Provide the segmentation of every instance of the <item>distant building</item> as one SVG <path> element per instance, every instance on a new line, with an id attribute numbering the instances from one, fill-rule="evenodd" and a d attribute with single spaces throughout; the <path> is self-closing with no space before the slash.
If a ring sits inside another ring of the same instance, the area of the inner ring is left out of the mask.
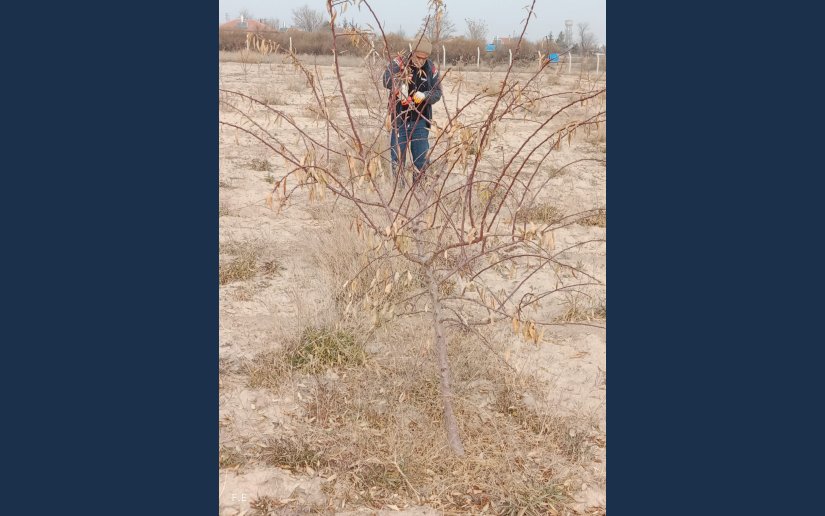
<path id="1" fill-rule="evenodd" d="M 273 28 L 261 22 L 251 19 L 246 19 L 242 17 L 237 19 L 231 20 L 219 26 L 219 30 L 235 30 L 251 32 L 273 30 Z"/>

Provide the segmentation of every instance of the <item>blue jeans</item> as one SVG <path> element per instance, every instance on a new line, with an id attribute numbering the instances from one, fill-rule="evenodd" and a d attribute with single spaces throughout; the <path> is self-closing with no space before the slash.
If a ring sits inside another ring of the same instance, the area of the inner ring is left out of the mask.
<path id="1" fill-rule="evenodd" d="M 428 137 L 429 131 L 424 120 L 405 121 L 401 118 L 396 118 L 391 129 L 391 153 L 392 167 L 394 171 L 399 169 L 399 160 L 401 164 L 405 163 L 407 144 L 409 143 L 412 156 L 412 160 L 417 170 L 413 172 L 414 180 L 417 181 L 419 177 L 424 171 L 428 163 L 427 156 L 429 149 L 429 144 Z"/>

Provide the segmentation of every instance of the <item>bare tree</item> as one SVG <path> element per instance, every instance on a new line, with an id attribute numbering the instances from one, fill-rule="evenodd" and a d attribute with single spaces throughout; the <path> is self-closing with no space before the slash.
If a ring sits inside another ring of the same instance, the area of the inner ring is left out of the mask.
<path id="1" fill-rule="evenodd" d="M 293 11 L 293 25 L 294 27 L 307 32 L 314 32 L 319 30 L 328 22 L 322 12 L 316 10 L 305 5 L 294 10 Z"/>
<path id="2" fill-rule="evenodd" d="M 276 18 L 265 18 L 261 20 L 261 22 L 276 30 L 280 29 L 281 25 L 280 19 Z"/>
<path id="3" fill-rule="evenodd" d="M 467 25 L 467 29 L 466 33 L 468 38 L 472 40 L 478 40 L 485 41 L 487 36 L 488 30 L 487 24 L 482 20 L 464 19 Z"/>
<path id="4" fill-rule="evenodd" d="M 511 64 L 500 84 L 473 96 L 451 114 L 445 107 L 446 120 L 438 124 L 425 175 L 408 189 L 400 178 L 409 173 L 402 168 L 397 176 L 389 175 L 385 124 L 394 109 L 394 100 L 370 114 L 371 122 L 353 116 L 338 60 L 337 41 L 350 35 L 337 33 L 334 0 L 326 0 L 332 34 L 336 95 L 327 97 L 318 76 L 293 55 L 287 55 L 305 79 L 320 121 L 328 128 L 325 142 L 310 123 L 305 125 L 276 107 L 240 92 L 221 89 L 223 108 L 241 115 L 242 123 L 221 120 L 221 126 L 251 135 L 284 161 L 284 173 L 277 178 L 266 204 L 277 210 L 287 207 L 297 191 L 307 191 L 309 202 L 331 196 L 351 209 L 353 236 L 367 242 L 371 250 L 363 258 L 363 269 L 340 287 L 344 314 L 384 325 L 401 316 L 428 321 L 432 331 L 447 441 L 456 456 L 465 454 L 456 417 L 448 344 L 451 332 L 470 334 L 494 353 L 482 330 L 489 325 L 504 324 L 525 340 L 539 345 L 547 327 L 571 323 L 548 316 L 540 307 L 566 294 L 604 288 L 604 284 L 569 255 L 572 251 L 603 245 L 604 238 L 584 238 L 556 247 L 554 233 L 579 221 L 606 213 L 601 206 L 564 216 L 535 217 L 531 211 L 551 178 L 542 166 L 578 134 L 597 130 L 606 123 L 604 86 L 554 95 L 553 105 L 539 84 L 545 64 L 527 79 L 513 77 Z M 515 117 L 528 117 L 535 130 L 511 150 L 499 144 L 502 124 Z M 249 111 L 265 108 L 275 129 L 254 120 Z M 530 19 L 529 14 L 515 47 L 518 52 Z M 578 158 L 560 168 L 584 161 L 605 162 L 600 159 Z M 283 138 L 288 134 L 301 140 L 298 147 Z M 394 80 L 407 80 L 404 68 Z M 378 33 L 387 38 L 376 17 Z M 590 326 L 604 328 L 600 324 L 577 322 Z M 334 96 L 336 109 L 327 105 Z M 375 16 L 367 0 L 362 3 Z M 332 166 L 330 156 L 341 164 Z"/>
<path id="5" fill-rule="evenodd" d="M 246 8 L 244 8 L 240 10 L 239 14 L 245 21 L 250 19 L 254 16 L 250 10 Z"/>
<path id="6" fill-rule="evenodd" d="M 587 55 L 593 52 L 597 46 L 597 41 L 594 35 L 589 30 L 589 24 L 585 22 L 577 24 L 579 39 L 579 47 L 580 51 L 583 55 Z"/>
<path id="7" fill-rule="evenodd" d="M 422 21 L 422 26 L 425 26 L 425 34 L 433 43 L 440 42 L 453 36 L 456 30 L 455 24 L 451 20 L 443 3 L 439 1 L 431 2 L 433 6 L 433 14 L 425 17 Z"/>

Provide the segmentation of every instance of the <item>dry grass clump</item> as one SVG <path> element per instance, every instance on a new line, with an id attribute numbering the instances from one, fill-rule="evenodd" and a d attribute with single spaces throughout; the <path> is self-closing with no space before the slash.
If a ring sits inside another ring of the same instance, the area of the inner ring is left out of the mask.
<path id="1" fill-rule="evenodd" d="M 592 296 L 577 292 L 566 293 L 563 303 L 564 309 L 563 313 L 557 317 L 557 322 L 582 322 L 606 320 L 606 301 L 602 298 L 595 298 Z"/>
<path id="2" fill-rule="evenodd" d="M 249 387 L 254 388 L 269 388 L 273 389 L 279 386 L 289 372 L 287 364 L 284 358 L 283 352 L 270 350 L 258 354 L 244 364 L 242 368 L 242 373 L 246 376 Z"/>
<path id="3" fill-rule="evenodd" d="M 324 455 L 315 448 L 314 444 L 299 436 L 290 436 L 288 437 L 270 438 L 261 448 L 258 458 L 268 465 L 296 471 L 305 471 L 307 467 L 319 468 Z"/>
<path id="4" fill-rule="evenodd" d="M 601 227 L 602 228 L 606 228 L 606 210 L 600 208 L 597 213 L 593 215 L 589 216 L 578 221 L 581 225 Z"/>
<path id="5" fill-rule="evenodd" d="M 268 516 L 278 514 L 278 512 L 285 504 L 280 501 L 268 496 L 260 496 L 250 501 L 250 509 L 249 516 Z"/>
<path id="6" fill-rule="evenodd" d="M 564 215 L 558 208 L 548 203 L 536 204 L 526 208 L 517 211 L 515 218 L 517 223 L 553 224 L 563 219 Z"/>
<path id="7" fill-rule="evenodd" d="M 221 446 L 219 449 L 219 468 L 222 469 L 240 467 L 246 463 L 246 457 L 239 451 L 237 449 L 225 446 Z"/>
<path id="8" fill-rule="evenodd" d="M 219 217 L 229 216 L 231 213 L 228 207 L 225 203 L 221 202 L 220 204 L 219 202 Z"/>
<path id="9" fill-rule="evenodd" d="M 258 242 L 232 242 L 225 244 L 221 244 L 219 252 L 219 284 L 224 285 L 235 282 L 251 280 L 260 272 L 268 276 L 280 273 L 284 268 L 277 259 L 263 260 L 263 245 Z"/>
<path id="10" fill-rule="evenodd" d="M 497 514 L 511 516 L 536 515 L 554 515 L 561 514 L 561 509 L 569 498 L 563 485 L 553 484 L 537 484 L 526 485 L 506 495 L 501 501 L 498 508 Z"/>
<path id="11" fill-rule="evenodd" d="M 282 105 L 287 104 L 285 96 L 280 90 L 270 85 L 262 85 L 257 88 L 255 92 L 254 97 L 261 102 L 268 105 Z"/>
<path id="12" fill-rule="evenodd" d="M 366 359 L 366 353 L 362 343 L 356 341 L 355 335 L 350 331 L 338 329 L 310 327 L 304 329 L 299 339 L 286 350 L 286 358 L 290 367 L 301 372 L 312 373 L 322 372 L 330 368 L 362 365 Z"/>
<path id="13" fill-rule="evenodd" d="M 325 477 L 336 476 L 328 491 L 333 504 L 365 504 L 376 508 L 390 504 L 424 504 L 450 512 L 521 514 L 549 514 L 571 501 L 570 466 L 589 458 L 591 427 L 586 418 L 559 417 L 543 399 L 544 386 L 514 371 L 468 336 L 452 342 L 450 352 L 454 367 L 455 404 L 467 456 L 460 460 L 450 453 L 444 435 L 438 373 L 427 344 L 421 342 L 422 326 L 413 324 L 403 327 L 386 328 L 375 338 L 386 341 L 390 350 L 379 356 L 373 356 L 369 367 L 351 368 L 336 378 L 317 379 L 303 397 L 304 419 L 296 434 L 302 437 L 274 442 L 267 456 L 280 466 L 299 470 L 309 465 Z"/>
<path id="14" fill-rule="evenodd" d="M 247 168 L 257 171 L 266 171 L 268 172 L 273 170 L 272 166 L 268 160 L 264 159 L 254 158 L 247 164 Z"/>
<path id="15" fill-rule="evenodd" d="M 303 92 L 309 90 L 305 79 L 298 78 L 294 78 L 287 81 L 286 87 L 287 91 L 295 93 L 299 92 Z"/>
<path id="16" fill-rule="evenodd" d="M 402 259 L 388 259 L 383 264 L 370 262 L 370 248 L 378 241 L 370 242 L 365 232 L 360 233 L 347 222 L 346 214 L 342 214 L 339 219 L 321 236 L 308 244 L 308 252 L 318 271 L 332 291 L 331 296 L 344 311 L 345 316 L 358 311 L 377 323 L 392 318 L 393 306 L 423 284 L 423 279 L 420 272 Z"/>
<path id="17" fill-rule="evenodd" d="M 362 366 L 368 357 L 362 342 L 357 341 L 353 331 L 346 329 L 321 326 L 306 327 L 297 339 L 289 341 L 282 349 L 263 351 L 243 364 L 242 373 L 247 377 L 248 387 L 275 389 L 282 385 L 285 379 L 294 373 L 307 374 L 323 373 L 328 369 L 337 369 Z M 329 416 L 318 413 L 319 420 Z"/>
<path id="18" fill-rule="evenodd" d="M 261 249 L 258 245 L 250 243 L 234 243 L 222 247 L 220 251 L 221 255 L 230 255 L 234 258 L 219 262 L 219 285 L 225 285 L 234 282 L 252 279 L 255 275 L 258 269 L 257 263 L 261 253 Z"/>

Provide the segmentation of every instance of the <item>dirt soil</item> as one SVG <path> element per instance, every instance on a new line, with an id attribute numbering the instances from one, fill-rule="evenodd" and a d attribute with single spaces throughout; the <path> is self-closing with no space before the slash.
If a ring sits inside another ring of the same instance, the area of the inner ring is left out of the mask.
<path id="1" fill-rule="evenodd" d="M 325 249 L 349 244 L 335 240 L 347 210 L 330 199 L 310 202 L 300 190 L 283 210 L 272 210 L 265 203 L 274 183 L 287 172 L 283 161 L 259 141 L 242 132 L 221 127 L 219 143 L 221 282 L 219 289 L 220 425 L 219 514 L 230 515 L 319 513 L 332 514 L 465 514 L 492 513 L 605 514 L 606 311 L 593 311 L 586 297 L 562 296 L 542 307 L 546 316 L 585 324 L 551 325 L 538 345 L 515 336 L 508 321 L 484 329 L 500 360 L 478 354 L 478 362 L 456 366 L 457 392 L 464 397 L 464 431 L 468 455 L 466 462 L 434 458 L 416 467 L 415 458 L 443 445 L 434 457 L 448 457 L 437 409 L 429 415 L 424 394 L 416 394 L 434 360 L 420 322 L 402 322 L 374 331 L 348 327 L 365 346 L 366 363 L 307 374 L 292 370 L 283 373 L 283 352 L 310 327 L 333 327 L 341 316 L 330 274 L 323 266 Z M 539 200 L 565 214 L 606 207 L 606 166 L 584 158 L 606 159 L 604 134 L 579 134 L 541 165 L 547 180 Z M 263 62 L 221 61 L 219 87 L 246 93 L 286 113 L 320 139 L 327 133 L 313 112 L 314 101 L 300 74 L 280 59 Z M 381 70 L 360 65 L 343 67 L 343 80 L 363 129 L 380 139 L 390 139 L 368 110 L 383 110 L 386 92 L 366 85 L 365 77 L 377 77 Z M 528 419 L 514 420 L 514 406 L 496 409 L 502 391 L 493 372 L 503 359 L 503 371 L 512 371 L 518 409 L 528 411 L 541 404 L 556 421 L 574 421 L 560 441 L 548 430 L 519 437 Z M 436 120 L 475 92 L 497 87 L 505 72 L 469 68 L 446 75 L 443 100 L 434 110 Z M 552 112 L 594 81 L 550 70 L 539 86 L 548 93 L 561 93 L 535 108 L 538 116 Z M 517 148 L 537 125 L 528 116 L 507 120 L 494 137 L 492 155 Z M 561 493 L 552 507 L 507 496 L 531 489 L 540 470 L 557 481 Z M 576 223 L 555 232 L 557 249 L 588 239 L 605 239 L 605 224 Z M 568 258 L 606 283 L 605 244 L 572 250 Z M 455 339 L 456 354 L 473 358 L 479 345 L 471 335 Z M 259 124 L 272 122 L 265 108 L 248 103 L 239 105 Z M 331 65 L 317 67 L 328 95 L 338 91 Z M 289 145 L 301 145 L 286 123 L 272 129 Z M 219 119 L 240 123 L 243 116 L 222 103 Z M 374 420 L 358 419 L 360 399 L 378 414 Z M 473 477 L 501 469 L 505 484 Z M 428 445 L 418 451 L 406 450 L 396 443 L 416 444 L 417 436 Z M 402 418 L 406 429 L 418 426 L 421 434 L 405 434 L 398 430 Z M 578 450 L 572 455 L 558 451 L 574 440 Z M 322 394 L 332 401 L 323 414 L 319 408 Z M 490 451 L 497 441 L 507 442 L 507 450 Z M 501 277 L 504 287 L 520 279 Z M 484 116 L 481 106 L 467 116 Z M 310 455 L 296 457 L 298 448 Z M 534 281 L 551 281 L 549 274 Z M 526 79 L 528 68 L 518 73 Z"/>

